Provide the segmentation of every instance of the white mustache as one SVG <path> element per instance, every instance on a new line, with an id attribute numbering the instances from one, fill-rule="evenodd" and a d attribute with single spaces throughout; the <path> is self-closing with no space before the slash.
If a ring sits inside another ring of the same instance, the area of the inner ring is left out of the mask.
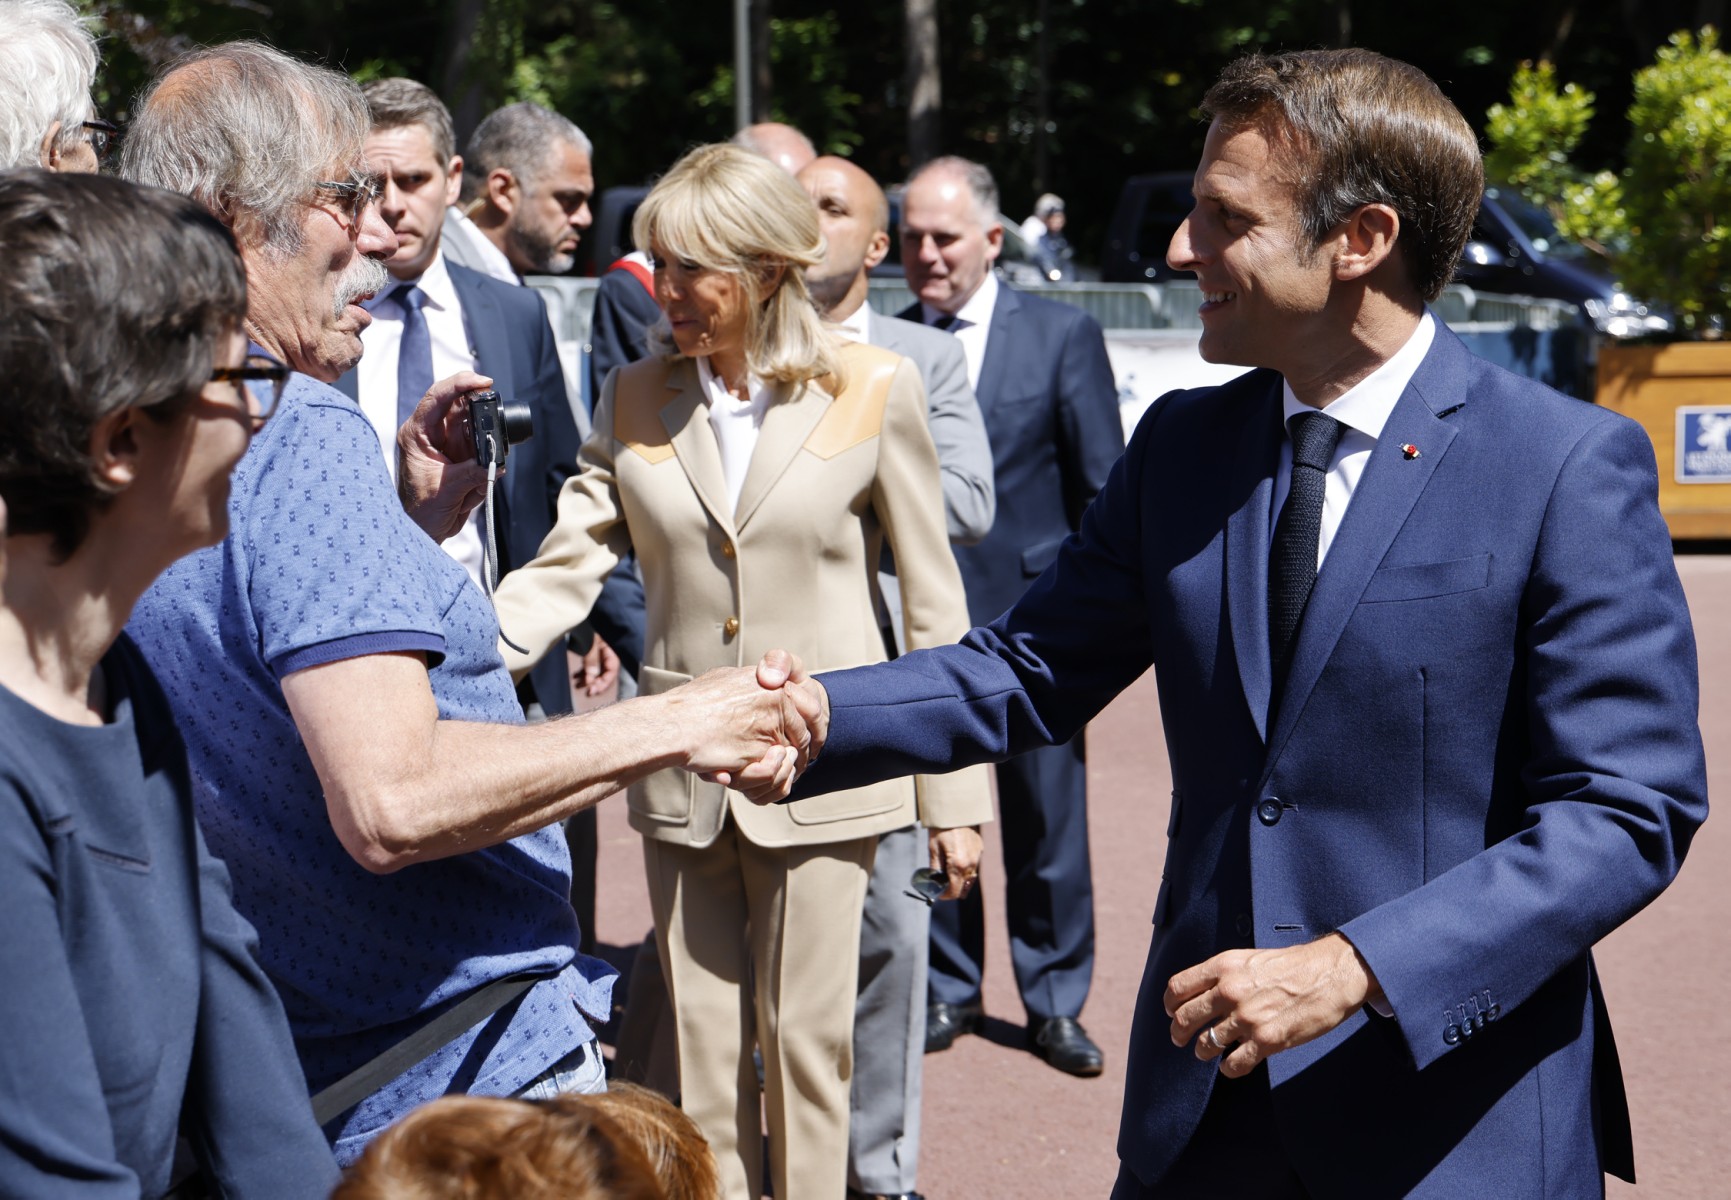
<path id="1" fill-rule="evenodd" d="M 354 303 L 361 297 L 379 293 L 388 285 L 390 277 L 383 263 L 376 259 L 357 255 L 356 259 L 344 270 L 337 283 L 333 306 L 333 317 L 340 318 L 348 305 Z"/>

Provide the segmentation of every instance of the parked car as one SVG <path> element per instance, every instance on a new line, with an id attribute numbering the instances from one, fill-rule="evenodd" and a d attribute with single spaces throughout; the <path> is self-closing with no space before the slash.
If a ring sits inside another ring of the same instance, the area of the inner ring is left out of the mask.
<path id="1" fill-rule="evenodd" d="M 1456 281 L 1483 292 L 1558 299 L 1577 305 L 1597 330 L 1613 337 L 1636 336 L 1668 329 L 1668 320 L 1623 293 L 1603 265 L 1583 248 L 1559 235 L 1549 215 L 1507 188 L 1487 187 L 1476 224 L 1457 271 Z M 1101 262 L 1101 279 L 1110 282 L 1154 282 L 1191 276 L 1168 268 L 1165 253 L 1173 235 L 1192 207 L 1192 175 L 1187 172 L 1164 172 L 1133 177 L 1124 183 L 1108 231 Z"/>
<path id="2" fill-rule="evenodd" d="M 1580 245 L 1560 235 L 1550 215 L 1506 187 L 1487 186 L 1474 229 L 1456 272 L 1456 282 L 1487 292 L 1559 299 L 1579 306 L 1600 332 L 1618 338 L 1668 330 L 1669 320 L 1621 292 L 1605 264 Z"/>

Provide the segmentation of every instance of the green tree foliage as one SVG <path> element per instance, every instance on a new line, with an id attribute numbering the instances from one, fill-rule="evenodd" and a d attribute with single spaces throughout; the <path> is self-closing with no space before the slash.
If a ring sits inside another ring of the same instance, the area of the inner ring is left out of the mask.
<path id="1" fill-rule="evenodd" d="M 1485 133 L 1490 146 L 1484 158 L 1488 178 L 1513 185 L 1532 202 L 1551 209 L 1554 217 L 1560 217 L 1565 187 L 1582 182 L 1582 173 L 1571 160 L 1590 124 L 1594 110 L 1594 94 L 1570 82 L 1559 86 L 1553 64 L 1524 62 L 1515 70 L 1508 103 L 1492 105 L 1487 113 Z"/>
<path id="2" fill-rule="evenodd" d="M 1069 201 L 1071 239 L 1085 261 L 1099 244 L 1121 182 L 1131 174 L 1193 166 L 1205 131 L 1195 109 L 1210 79 L 1233 56 L 1352 42 L 1409 60 L 1433 75 L 1466 113 L 1478 113 L 1503 96 L 1514 63 L 1546 57 L 1614 114 L 1626 107 L 1631 71 L 1651 56 L 1656 34 L 1689 23 L 1696 0 L 1642 0 L 1641 5 L 1540 0 L 1461 11 L 1445 5 L 1375 5 L 1363 0 L 938 0 L 944 150 L 981 159 L 999 176 L 1007 212 L 1020 217 L 1033 204 L 1037 143 L 1044 138 L 1050 187 Z M 98 16 L 106 32 L 101 102 L 123 119 L 135 92 L 163 62 L 190 45 L 252 35 L 365 78 L 404 73 L 433 85 L 450 101 L 462 132 L 498 103 L 532 97 L 571 116 L 595 139 L 598 184 L 640 183 L 661 172 L 685 147 L 733 132 L 732 0 L 343 0 L 76 0 Z M 849 154 L 880 179 L 894 182 L 907 172 L 902 0 L 769 0 L 773 114 L 805 129 L 821 147 Z M 1615 116 L 1587 129 L 1579 152 L 1584 161 L 1616 166 L 1626 130 Z M 1040 117 L 1042 41 L 1045 61 L 1045 123 Z"/>
<path id="3" fill-rule="evenodd" d="M 1486 161 L 1536 200 L 1551 207 L 1563 232 L 1610 255 L 1622 283 L 1633 293 L 1672 306 L 1685 331 L 1723 330 L 1731 314 L 1731 57 L 1720 49 L 1718 32 L 1709 27 L 1696 35 L 1678 31 L 1658 53 L 1656 62 L 1635 73 L 1625 169 L 1588 175 L 1570 160 L 1592 112 L 1592 94 L 1565 84 L 1561 89 L 1548 65 L 1517 70 L 1509 104 L 1492 107 L 1487 124 L 1493 147 Z"/>

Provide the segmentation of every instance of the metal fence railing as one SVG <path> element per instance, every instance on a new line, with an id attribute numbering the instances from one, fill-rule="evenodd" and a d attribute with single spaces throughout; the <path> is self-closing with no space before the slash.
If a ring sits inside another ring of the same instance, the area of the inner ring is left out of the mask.
<path id="1" fill-rule="evenodd" d="M 1585 399 L 1591 399 L 1594 342 L 1587 320 L 1576 306 L 1561 301 L 1483 293 L 1464 286 L 1450 286 L 1432 308 L 1477 353 L 1499 365 Z M 1037 289 L 1040 295 L 1075 305 L 1094 315 L 1111 338 L 1149 331 L 1200 331 L 1200 287 L 1192 280 L 1173 280 L 1158 284 L 1055 284 Z M 569 378 L 581 377 L 573 365 L 588 345 L 598 279 L 584 277 L 533 276 L 526 281 L 543 295 Z M 913 296 L 901 278 L 873 278 L 867 298 L 877 312 L 893 315 L 913 303 Z"/>

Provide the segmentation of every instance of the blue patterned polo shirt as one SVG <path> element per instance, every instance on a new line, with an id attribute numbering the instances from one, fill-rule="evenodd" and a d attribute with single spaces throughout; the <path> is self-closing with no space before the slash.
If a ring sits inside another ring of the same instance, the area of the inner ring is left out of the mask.
<path id="1" fill-rule="evenodd" d="M 229 862 L 236 906 L 258 929 L 263 964 L 282 996 L 309 1085 L 318 1091 L 409 1034 L 458 998 L 494 980 L 526 970 L 550 972 L 552 978 L 363 1102 L 334 1130 L 339 1160 L 351 1161 L 371 1136 L 409 1108 L 449 1091 L 509 1095 L 593 1036 L 589 1022 L 607 1019 L 615 971 L 577 953 L 578 927 L 569 899 L 570 865 L 563 834 L 556 826 L 489 848 L 374 876 L 349 857 L 331 828 L 320 784 L 284 700 L 279 681 L 296 670 L 366 654 L 419 650 L 428 656 L 432 689 L 442 719 L 515 724 L 523 720 L 511 681 L 496 650 L 498 622 L 465 571 L 406 517 L 379 451 L 378 438 L 353 401 L 298 373 L 232 476 L 229 535 L 222 544 L 180 560 L 141 598 L 129 629 L 169 697 L 194 767 L 197 814 L 212 850 Z"/>

